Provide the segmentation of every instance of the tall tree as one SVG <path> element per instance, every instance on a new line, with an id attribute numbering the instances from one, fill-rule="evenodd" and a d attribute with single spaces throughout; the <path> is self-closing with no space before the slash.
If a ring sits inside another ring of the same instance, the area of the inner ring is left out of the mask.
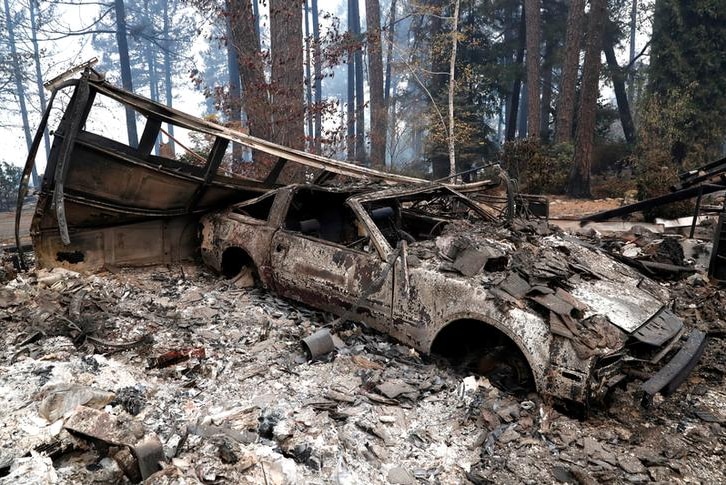
<path id="1" fill-rule="evenodd" d="M 550 118 L 553 86 L 553 61 L 555 49 L 551 40 L 548 40 L 544 50 L 545 54 L 543 59 L 542 68 L 542 91 L 540 115 L 540 128 L 539 133 L 542 140 L 547 141 L 549 137 Z"/>
<path id="2" fill-rule="evenodd" d="M 37 0 L 30 0 L 29 3 L 31 38 L 31 42 L 33 49 L 36 87 L 39 99 L 41 112 L 45 112 L 47 105 L 43 85 L 43 78 L 40 65 L 40 50 L 37 35 L 39 27 L 39 6 Z M 46 125 L 43 136 L 46 156 L 50 153 L 50 140 L 48 129 Z"/>
<path id="3" fill-rule="evenodd" d="M 636 138 L 635 126 L 632 117 L 625 82 L 625 75 L 618 63 L 614 48 L 616 33 L 616 27 L 613 21 L 609 21 L 606 26 L 603 38 L 603 48 L 608 66 L 608 70 L 613 84 L 619 114 L 624 135 L 627 142 L 631 144 L 635 144 Z"/>
<path id="4" fill-rule="evenodd" d="M 602 35 L 607 15 L 607 0 L 592 0 L 588 23 L 586 50 L 583 68 L 583 76 L 576 134 L 574 158 L 569 178 L 567 190 L 568 195 L 580 198 L 591 197 L 590 176 L 597 106 L 597 101 L 599 93 L 598 85 L 601 62 Z"/>
<path id="5" fill-rule="evenodd" d="M 353 55 L 355 74 L 355 98 L 356 102 L 355 109 L 355 159 L 362 162 L 367 161 L 367 156 L 365 144 L 365 104 L 363 58 L 363 54 L 361 44 L 360 8 L 358 0 L 351 0 L 351 11 L 352 16 L 349 20 L 351 23 L 353 38 L 355 43 L 355 49 Z"/>
<path id="6" fill-rule="evenodd" d="M 635 48 L 637 28 L 637 22 L 638 4 L 637 0 L 632 0 L 631 4 L 630 21 L 629 27 L 630 31 L 629 40 L 629 68 L 627 76 L 628 80 L 628 99 L 632 102 L 634 98 L 635 90 L 635 56 L 636 58 Z"/>
<path id="7" fill-rule="evenodd" d="M 4 4 L 9 47 L 10 47 L 10 52 L 13 76 L 15 82 L 17 99 L 19 104 L 26 143 L 29 152 L 32 144 L 27 106 L 26 107 L 25 89 L 18 51 L 17 49 L 15 35 L 15 24 L 8 0 L 4 0 Z M 33 179 L 33 186 L 38 187 L 39 181 L 37 171 L 33 165 L 32 181 Z"/>
<path id="8" fill-rule="evenodd" d="M 381 28 L 379 0 L 366 0 L 366 14 L 368 57 L 371 123 L 371 166 L 378 169 L 385 169 L 386 150 L 387 112 L 384 97 L 384 89 Z"/>
<path id="9" fill-rule="evenodd" d="M 355 97 L 355 65 L 353 48 L 349 47 L 347 59 L 347 81 L 346 85 L 347 91 L 347 115 L 346 121 L 347 123 L 346 138 L 347 160 L 356 160 L 355 150 L 356 146 L 355 132 L 356 134 Z M 347 4 L 348 34 L 351 39 L 354 37 L 353 20 L 355 16 L 353 12 L 354 4 L 354 0 L 348 0 Z"/>
<path id="10" fill-rule="evenodd" d="M 540 52 L 541 24 L 540 0 L 524 0 L 524 4 L 526 28 L 526 40 L 527 56 L 526 60 L 527 78 L 527 106 L 528 110 L 527 123 L 527 132 L 529 137 L 538 137 L 540 132 Z"/>
<path id="11" fill-rule="evenodd" d="M 242 98 L 240 70 L 237 52 L 231 43 L 233 38 L 231 18 L 229 14 L 230 10 L 229 0 L 226 3 L 225 30 L 228 44 L 226 49 L 227 57 L 227 64 L 229 88 L 229 98 L 227 102 L 228 119 L 233 125 L 234 129 L 241 129 L 242 121 L 241 104 Z M 242 160 L 243 147 L 238 143 L 234 143 L 232 157 L 233 170 L 237 171 Z"/>
<path id="12" fill-rule="evenodd" d="M 421 36 L 427 36 L 429 47 L 428 53 L 431 73 L 428 90 L 431 97 L 431 110 L 436 113 L 430 117 L 441 121 L 441 129 L 445 132 L 447 128 L 436 101 L 445 99 L 445 82 L 449 69 L 449 60 L 445 54 L 448 50 L 445 46 L 450 46 L 450 38 L 448 33 L 444 31 L 443 19 L 446 13 L 443 0 L 431 0 L 428 4 L 427 14 L 430 14 L 428 28 L 423 27 L 418 30 Z M 449 175 L 450 163 L 448 149 L 441 149 L 441 140 L 435 140 L 435 148 L 426 150 L 432 166 L 433 178 L 438 179 Z M 443 147 L 446 147 L 447 136 L 444 136 Z"/>
<path id="13" fill-rule="evenodd" d="M 236 52 L 244 93 L 242 104 L 247 117 L 249 133 L 254 136 L 270 140 L 272 135 L 271 118 L 272 113 L 269 88 L 265 77 L 263 61 L 258 47 L 259 43 L 256 26 L 257 22 L 249 0 L 229 0 L 229 10 L 232 39 L 232 47 Z M 302 61 L 299 65 L 302 73 Z"/>
<path id="14" fill-rule="evenodd" d="M 128 91 L 133 91 L 133 86 L 131 74 L 131 69 L 127 36 L 126 17 L 124 0 L 114 0 L 114 4 L 116 20 L 116 34 L 121 72 L 122 84 L 123 88 Z M 134 110 L 130 107 L 126 107 L 126 122 L 129 145 L 135 147 L 138 145 L 138 138 Z"/>
<path id="15" fill-rule="evenodd" d="M 314 153 L 321 154 L 322 128 L 322 64 L 321 45 L 319 21 L 318 0 L 311 0 L 313 40 L 313 59 L 314 81 L 314 94 L 315 98 L 314 105 Z"/>
<path id="16" fill-rule="evenodd" d="M 302 4 L 301 0 L 270 0 L 271 69 L 271 78 L 274 100 L 272 107 L 274 126 L 273 140 L 280 144 L 299 149 L 304 149 L 304 136 L 303 55 Z"/>
<path id="17" fill-rule="evenodd" d="M 524 61 L 525 43 L 525 16 L 523 12 L 519 19 L 519 32 L 517 39 L 519 44 L 516 53 L 516 59 L 514 65 L 514 77 L 512 83 L 512 87 L 508 104 L 505 139 L 507 141 L 511 141 L 515 139 L 517 128 L 517 123 L 520 105 L 520 98 L 522 83 L 522 74 L 521 69 Z"/>
<path id="18" fill-rule="evenodd" d="M 310 151 L 313 151 L 312 142 L 314 135 L 313 107 L 312 70 L 312 62 L 309 6 L 307 0 L 304 0 L 304 15 L 305 59 L 305 69 L 306 107 L 307 139 L 310 140 L 308 144 Z"/>
<path id="19" fill-rule="evenodd" d="M 171 18 L 176 10 L 177 3 L 176 0 L 172 0 L 172 8 L 170 12 L 169 6 L 170 0 L 165 0 L 163 6 L 163 60 L 165 95 L 164 100 L 167 106 L 173 107 L 173 97 L 172 74 L 173 70 L 171 58 L 172 51 L 171 32 Z M 168 122 L 167 127 L 168 132 L 173 138 L 174 134 L 174 125 Z M 172 139 L 168 140 L 173 153 L 174 147 L 174 143 Z"/>
<path id="20" fill-rule="evenodd" d="M 658 98 L 662 106 L 671 106 L 680 98 L 688 98 L 685 109 L 693 113 L 681 128 L 681 132 L 670 148 L 673 161 L 680 164 L 688 160 L 694 163 L 701 163 L 721 155 L 726 132 L 726 54 L 726 10 L 722 1 L 704 0 L 693 0 L 686 2 L 671 0 L 657 0 L 655 4 L 648 91 L 649 96 Z"/>
<path id="21" fill-rule="evenodd" d="M 396 10 L 397 0 L 391 0 L 389 15 L 389 20 L 386 35 L 387 49 L 386 62 L 385 83 L 384 90 L 385 102 L 388 110 L 392 84 L 391 80 L 394 40 L 395 36 L 396 14 Z"/>
<path id="22" fill-rule="evenodd" d="M 562 69 L 562 73 L 557 104 L 555 140 L 556 143 L 568 142 L 572 140 L 572 132 L 577 80 L 579 65 L 580 51 L 585 0 L 571 0 L 568 13 L 565 46 L 565 52 Z"/>
<path id="23" fill-rule="evenodd" d="M 448 125 L 449 132 L 448 137 L 449 171 L 449 175 L 452 176 L 456 173 L 456 162 L 455 153 L 456 143 L 455 134 L 456 128 L 455 124 L 454 99 L 456 85 L 455 72 L 459 31 L 458 30 L 460 5 L 460 0 L 454 0 L 453 22 L 451 34 L 452 40 L 452 44 L 450 58 L 449 77 L 448 96 L 448 112 L 449 116 Z"/>

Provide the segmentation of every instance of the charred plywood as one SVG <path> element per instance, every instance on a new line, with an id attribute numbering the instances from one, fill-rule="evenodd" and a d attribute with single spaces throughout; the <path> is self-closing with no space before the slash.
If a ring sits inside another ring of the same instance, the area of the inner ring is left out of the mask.
<path id="1" fill-rule="evenodd" d="M 179 217 L 101 228 L 74 229 L 71 233 L 71 244 L 65 245 L 56 231 L 51 228 L 34 235 L 37 264 L 42 267 L 54 267 L 58 266 L 80 270 L 93 270 L 106 266 L 138 266 L 177 262 L 192 259 L 198 251 L 198 219 L 193 217 Z"/>

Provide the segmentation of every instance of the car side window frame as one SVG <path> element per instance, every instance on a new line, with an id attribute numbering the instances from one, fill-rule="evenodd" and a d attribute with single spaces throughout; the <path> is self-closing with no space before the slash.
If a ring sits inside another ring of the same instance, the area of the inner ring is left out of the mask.
<path id="1" fill-rule="evenodd" d="M 380 242 L 378 240 L 381 236 L 376 227 L 372 232 L 370 223 L 362 219 L 361 214 L 365 214 L 365 212 L 355 208 L 349 203 L 351 199 L 347 199 L 343 205 L 351 209 L 354 215 L 365 227 L 374 243 L 375 252 L 367 252 L 325 239 L 309 235 L 299 231 L 286 228 L 284 223 L 296 192 L 305 188 L 309 189 L 311 187 L 297 186 L 299 187 L 281 189 L 280 199 L 285 199 L 280 201 L 281 206 L 274 226 L 280 231 L 323 244 L 335 247 L 337 249 L 348 251 L 363 255 L 373 256 L 385 261 L 387 254 L 381 251 Z M 273 210 L 275 210 L 275 204 L 273 204 Z M 284 190 L 284 197 L 282 193 Z"/>
<path id="2" fill-rule="evenodd" d="M 268 225 L 273 217 L 275 210 L 279 193 L 265 193 L 255 198 L 233 205 L 229 212 L 229 217 L 234 220 L 240 220 L 240 222 L 251 223 L 258 225 Z M 236 209 L 240 209 L 252 205 L 270 197 L 274 198 L 266 219 L 260 219 L 249 215 L 236 212 Z"/>
<path id="3" fill-rule="evenodd" d="M 353 197 L 346 202 L 356 215 L 358 219 L 365 227 L 368 232 L 370 238 L 374 245 L 379 256 L 383 261 L 387 260 L 393 249 L 387 241 L 373 220 L 359 201 Z"/>

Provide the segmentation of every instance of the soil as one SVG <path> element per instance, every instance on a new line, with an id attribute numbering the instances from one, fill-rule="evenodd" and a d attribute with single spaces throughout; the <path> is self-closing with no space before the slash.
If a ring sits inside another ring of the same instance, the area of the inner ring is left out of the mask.
<path id="1" fill-rule="evenodd" d="M 603 211 L 620 207 L 631 202 L 620 198 L 592 199 L 578 199 L 562 196 L 547 196 L 550 203 L 549 209 L 551 218 L 555 219 L 564 218 L 579 218 Z"/>

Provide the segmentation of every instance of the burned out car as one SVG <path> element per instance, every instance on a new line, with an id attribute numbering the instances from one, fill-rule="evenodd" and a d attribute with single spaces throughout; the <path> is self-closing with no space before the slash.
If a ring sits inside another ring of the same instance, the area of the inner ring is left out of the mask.
<path id="1" fill-rule="evenodd" d="M 515 386 L 533 386 L 543 394 L 583 404 L 596 400 L 628 375 L 651 376 L 643 385 L 645 397 L 674 390 L 696 363 L 705 345 L 704 333 L 684 330 L 682 322 L 668 309 L 668 298 L 660 286 L 594 248 L 536 225 L 513 222 L 512 204 L 507 201 L 508 223 L 486 202 L 492 198 L 484 191 L 501 183 L 493 177 L 466 184 L 433 184 L 424 180 L 380 171 L 295 150 L 183 113 L 109 84 L 87 62 L 79 79 L 67 79 L 68 72 L 49 82 L 51 96 L 27 158 L 19 191 L 15 227 L 17 247 L 21 251 L 20 218 L 31 174 L 57 92 L 72 91 L 55 131 L 30 230 L 37 266 L 92 271 L 105 267 L 168 264 L 194 259 L 200 246 L 205 262 L 230 277 L 252 269 L 264 286 L 282 295 L 366 323 L 423 352 L 443 355 Z M 120 137 L 100 129 L 110 106 L 140 123 L 141 136 Z M 286 166 L 321 183 L 338 176 L 360 183 L 356 186 L 281 185 Z M 242 176 L 224 168 L 236 160 L 235 145 L 270 163 L 250 162 L 261 171 Z M 179 132 L 210 139 L 203 157 L 185 146 Z M 362 183 L 387 184 L 374 189 Z"/>
<path id="2" fill-rule="evenodd" d="M 494 371 L 504 385 L 533 386 L 542 394 L 585 405 L 600 399 L 608 390 L 632 374 L 655 373 L 642 384 L 644 398 L 673 391 L 692 369 L 703 351 L 706 336 L 698 331 L 686 332 L 681 320 L 668 308 L 667 296 L 661 286 L 583 242 L 550 232 L 546 225 L 516 222 L 505 224 L 479 204 L 452 189 L 436 185 L 369 190 L 296 185 L 282 188 L 202 218 L 202 257 L 207 264 L 229 277 L 253 270 L 263 286 L 279 294 L 367 324 L 420 351 L 443 355 L 486 374 Z"/>

